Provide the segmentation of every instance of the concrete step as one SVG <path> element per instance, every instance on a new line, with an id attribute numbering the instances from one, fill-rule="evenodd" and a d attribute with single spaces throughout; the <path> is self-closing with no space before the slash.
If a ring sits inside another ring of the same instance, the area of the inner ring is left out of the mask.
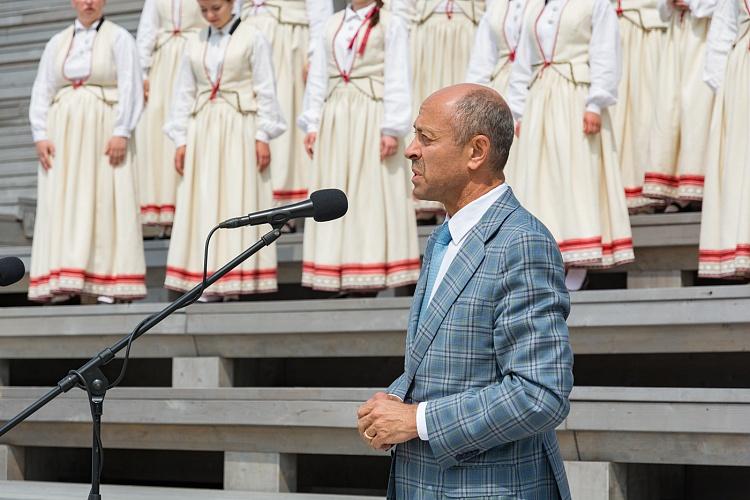
<path id="1" fill-rule="evenodd" d="M 275 493 L 179 488 L 172 488 L 140 486 L 103 485 L 101 489 L 102 497 L 108 500 L 273 500 L 376 500 L 379 497 L 368 496 L 291 493 Z M 90 489 L 90 485 L 49 482 L 15 481 L 0 481 L 0 500 L 79 500 L 86 498 Z"/>
<path id="2" fill-rule="evenodd" d="M 345 357 L 402 356 L 411 297 L 397 298 L 347 299 L 197 304 L 175 314 L 134 343 L 132 357 L 161 358 L 215 356 L 225 358 Z M 744 352 L 750 350 L 750 285 L 636 290 L 588 291 L 572 293 L 572 311 L 568 321 L 573 349 L 578 354 L 726 352 Z M 59 306 L 4 308 L 0 317 L 0 359 L 81 358 L 95 353 L 127 334 L 144 317 L 161 309 L 163 304 L 136 303 L 127 305 Z"/>
<path id="3" fill-rule="evenodd" d="M 199 450 L 294 454 L 385 455 L 369 449 L 356 432 L 356 408 L 377 389 L 260 388 L 212 389 L 183 389 L 123 388 L 110 391 L 106 399 L 103 426 L 104 447 L 130 449 Z M 557 429 L 563 455 L 566 460 L 603 461 L 629 463 L 693 464 L 750 466 L 750 389 L 719 389 L 575 387 L 571 395 L 570 415 Z M 16 446 L 88 447 L 91 443 L 89 406 L 80 390 L 62 396 L 0 439 L 0 443 Z M 1 388 L 0 393 L 0 420 L 8 420 L 46 391 L 32 388 Z"/>

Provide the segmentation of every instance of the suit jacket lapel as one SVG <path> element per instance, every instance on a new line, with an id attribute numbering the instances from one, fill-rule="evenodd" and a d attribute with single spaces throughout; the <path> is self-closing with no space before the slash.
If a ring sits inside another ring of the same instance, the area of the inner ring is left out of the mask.
<path id="1" fill-rule="evenodd" d="M 497 231 L 504 221 L 519 205 L 510 188 L 490 208 L 477 225 L 470 231 L 440 284 L 427 310 L 423 314 L 420 322 L 420 308 L 426 285 L 426 272 L 422 272 L 412 304 L 408 338 L 412 340 L 407 339 L 405 370 L 410 384 L 419 366 L 449 310 L 478 268 L 485 256 L 485 244 Z M 426 251 L 423 271 L 429 268 L 429 259 Z M 428 244 L 429 256 L 433 248 Z"/>

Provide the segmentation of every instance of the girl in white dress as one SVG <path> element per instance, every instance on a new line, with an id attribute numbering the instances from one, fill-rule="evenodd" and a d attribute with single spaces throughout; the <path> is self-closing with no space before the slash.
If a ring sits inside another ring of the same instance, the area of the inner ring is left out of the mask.
<path id="1" fill-rule="evenodd" d="M 302 285 L 321 290 L 338 291 L 369 291 L 415 283 L 418 277 L 420 262 L 411 192 L 410 169 L 403 155 L 403 138 L 412 127 L 412 110 L 409 87 L 408 28 L 402 19 L 382 10 L 380 4 L 370 0 L 356 0 L 344 10 L 333 15 L 326 24 L 324 42 L 315 45 L 305 97 L 305 110 L 297 122 L 306 134 L 305 145 L 313 160 L 310 189 L 339 188 L 348 195 L 349 211 L 343 218 L 323 224 L 313 224 L 304 229 Z"/>
<path id="2" fill-rule="evenodd" d="M 701 229 L 699 276 L 725 278 L 750 276 L 750 3 L 746 0 L 719 0 L 708 35 L 704 79 L 717 94 L 715 107 L 711 125 Z"/>
<path id="3" fill-rule="evenodd" d="M 650 145 L 650 163 L 645 174 L 643 193 L 646 196 L 683 205 L 702 199 L 706 156 L 714 97 L 710 89 L 702 80 L 705 43 L 712 14 L 717 0 L 659 0 L 658 8 L 662 19 L 669 22 L 666 45 L 659 62 L 658 83 Z"/>
<path id="4" fill-rule="evenodd" d="M 32 91 L 29 116 L 40 164 L 38 176 L 38 199 L 31 260 L 29 299 L 40 302 L 61 300 L 71 295 L 98 295 L 102 301 L 129 300 L 143 297 L 146 292 L 144 281 L 145 267 L 132 151 L 129 138 L 137 122 L 143 103 L 142 88 L 135 41 L 125 29 L 105 19 L 102 15 L 104 0 L 72 0 L 79 17 L 69 27 L 54 36 L 46 45 Z"/>
<path id="5" fill-rule="evenodd" d="M 615 0 L 614 4 L 618 15 L 623 54 L 623 71 L 618 93 L 618 103 L 612 108 L 612 117 L 618 155 L 628 208 L 632 212 L 640 211 L 650 206 L 659 205 L 661 201 L 643 196 L 643 187 L 644 175 L 649 164 L 648 147 L 654 119 L 654 109 L 656 102 L 656 90 L 659 84 L 657 77 L 660 56 L 664 53 L 667 24 L 661 20 L 657 7 L 657 0 Z"/>
<path id="6" fill-rule="evenodd" d="M 141 15 L 136 39 L 144 82 L 144 93 L 147 104 L 136 132 L 142 223 L 170 226 L 173 221 L 177 186 L 179 177 L 174 168 L 174 144 L 161 132 L 170 111 L 174 84 L 187 38 L 195 37 L 207 24 L 201 15 L 197 0 L 146 0 Z"/>
<path id="7" fill-rule="evenodd" d="M 325 22 L 333 13 L 333 0 L 249 0 L 244 2 L 242 10 L 243 21 L 252 24 L 264 34 L 271 44 L 277 83 L 277 92 L 285 120 L 290 125 L 301 112 L 308 64 L 308 56 L 311 51 L 311 41 L 320 38 Z M 273 163 L 271 169 L 274 197 L 277 203 L 289 203 L 306 199 L 308 195 L 308 165 L 310 161 L 304 150 L 304 134 L 293 126 L 287 133 L 271 144 Z"/>
<path id="8" fill-rule="evenodd" d="M 174 227 L 167 262 L 166 288 L 184 292 L 198 284 L 202 279 L 204 242 L 212 227 L 225 219 L 268 208 L 273 205 L 269 166 L 271 157 L 269 142 L 287 129 L 276 96 L 270 46 L 261 32 L 232 13 L 233 0 L 198 0 L 203 15 L 210 25 L 186 44 L 177 80 L 172 110 L 165 131 L 176 145 L 175 167 L 182 177 L 178 192 Z M 276 250 L 274 246 L 258 253 L 206 291 L 207 299 L 276 290 Z M 240 229 L 220 231 L 214 236 L 209 255 L 208 270 L 213 272 L 257 241 L 270 228 L 257 226 Z"/>
<path id="9" fill-rule="evenodd" d="M 617 16 L 609 0 L 549 0 L 546 4 L 538 0 L 530 0 L 529 8 L 533 14 L 528 16 L 510 78 L 509 105 L 517 121 L 519 136 L 516 166 L 509 174 L 519 200 L 549 228 L 559 244 L 565 264 L 573 268 L 609 267 L 633 260 L 631 232 L 608 109 L 616 100 L 621 60 Z M 571 288 L 581 287 L 585 272 L 572 272 Z"/>

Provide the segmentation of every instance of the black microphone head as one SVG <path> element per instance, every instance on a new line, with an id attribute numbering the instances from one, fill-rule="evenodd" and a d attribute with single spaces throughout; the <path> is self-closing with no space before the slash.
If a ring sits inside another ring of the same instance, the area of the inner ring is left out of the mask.
<path id="1" fill-rule="evenodd" d="M 0 286 L 8 286 L 22 279 L 25 274 L 25 267 L 22 261 L 16 257 L 6 257 L 1 259 L 0 260 Z"/>
<path id="2" fill-rule="evenodd" d="M 324 222 L 337 219 L 345 215 L 348 209 L 348 201 L 344 192 L 338 189 L 324 189 L 313 192 L 310 196 L 310 200 L 313 202 L 314 213 L 313 217 L 316 222 Z"/>

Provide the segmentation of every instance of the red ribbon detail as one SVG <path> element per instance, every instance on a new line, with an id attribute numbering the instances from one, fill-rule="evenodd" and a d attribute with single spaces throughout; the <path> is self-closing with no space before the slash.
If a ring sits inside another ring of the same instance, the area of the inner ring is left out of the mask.
<path id="1" fill-rule="evenodd" d="M 216 97 L 220 87 L 221 82 L 221 78 L 220 76 L 216 83 L 212 85 L 212 88 L 209 100 L 213 101 Z"/>
<path id="2" fill-rule="evenodd" d="M 516 53 L 515 50 L 514 50 L 509 53 L 509 60 L 510 62 L 514 62 L 516 57 Z"/>
<path id="3" fill-rule="evenodd" d="M 447 0 L 446 3 L 446 15 L 449 20 L 451 20 L 453 16 L 454 8 L 454 0 Z"/>
<path id="4" fill-rule="evenodd" d="M 622 16 L 624 11 L 623 10 L 621 3 L 621 0 L 618 0 L 617 3 L 616 14 L 617 12 L 618 17 L 620 17 Z"/>
<path id="5" fill-rule="evenodd" d="M 361 43 L 358 50 L 358 54 L 362 56 L 364 55 L 367 43 L 368 40 L 373 27 L 371 21 L 372 17 L 381 10 L 377 5 L 368 13 L 363 22 L 357 30 L 351 40 L 348 46 L 348 50 L 352 50 L 361 30 L 364 25 L 368 24 L 365 34 Z"/>
<path id="6" fill-rule="evenodd" d="M 86 80 L 74 80 L 73 82 L 72 80 L 72 85 L 73 89 L 77 89 L 84 85 L 85 81 Z"/>
<path id="7" fill-rule="evenodd" d="M 175 36 L 180 35 L 181 33 L 181 29 L 179 28 L 175 28 L 174 30 L 173 28 L 172 35 Z"/>

